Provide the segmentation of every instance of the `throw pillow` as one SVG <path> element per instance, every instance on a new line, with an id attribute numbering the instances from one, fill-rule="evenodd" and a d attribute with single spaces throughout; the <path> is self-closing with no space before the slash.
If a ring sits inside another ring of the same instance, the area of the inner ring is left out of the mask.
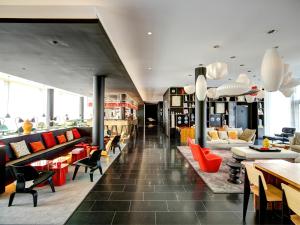
<path id="1" fill-rule="evenodd" d="M 40 141 L 36 141 L 38 142 L 32 142 L 31 141 L 30 146 L 33 152 L 37 152 L 45 149 L 45 148 L 44 144 Z"/>
<path id="2" fill-rule="evenodd" d="M 229 139 L 228 138 L 227 132 L 225 131 L 218 131 L 218 135 L 220 139 L 225 140 Z"/>
<path id="3" fill-rule="evenodd" d="M 213 141 L 214 140 L 219 140 L 218 132 L 215 130 L 213 131 L 209 131 L 209 134 Z"/>
<path id="4" fill-rule="evenodd" d="M 56 145 L 56 142 L 54 136 L 52 132 L 45 132 L 47 133 L 42 133 L 42 136 L 47 148 L 50 148 Z"/>
<path id="5" fill-rule="evenodd" d="M 243 132 L 243 128 L 236 128 L 236 129 L 238 133 L 238 137 L 240 137 Z"/>
<path id="6" fill-rule="evenodd" d="M 81 136 L 78 130 L 76 129 L 78 128 L 76 128 L 72 129 L 73 134 L 74 138 L 74 139 L 78 139 L 82 137 Z"/>
<path id="7" fill-rule="evenodd" d="M 238 138 L 238 134 L 237 130 L 230 130 L 228 131 L 227 131 L 229 139 L 237 140 Z"/>
<path id="8" fill-rule="evenodd" d="M 242 140 L 247 141 L 247 142 L 251 141 L 254 136 L 256 132 L 256 130 L 250 129 L 245 129 L 244 131 L 239 138 Z"/>
<path id="9" fill-rule="evenodd" d="M 294 137 L 293 144 L 294 145 L 300 145 L 300 133 L 298 132 L 296 132 Z"/>
<path id="10" fill-rule="evenodd" d="M 60 135 L 59 135 L 56 137 L 60 145 L 61 144 L 66 143 L 67 142 L 66 138 L 64 134 Z"/>
<path id="11" fill-rule="evenodd" d="M 13 150 L 17 158 L 19 158 L 26 155 L 30 154 L 30 152 L 27 146 L 25 141 L 23 139 L 22 141 L 13 143 L 10 143 L 11 147 Z"/>
<path id="12" fill-rule="evenodd" d="M 74 139 L 73 134 L 74 133 L 70 130 L 71 131 L 66 131 L 66 136 L 68 141 L 72 141 Z"/>

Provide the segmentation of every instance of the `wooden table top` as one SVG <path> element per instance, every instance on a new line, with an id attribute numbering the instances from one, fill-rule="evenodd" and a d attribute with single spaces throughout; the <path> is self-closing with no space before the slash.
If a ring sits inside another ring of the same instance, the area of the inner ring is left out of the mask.
<path id="1" fill-rule="evenodd" d="M 255 167 L 276 177 L 299 189 L 300 189 L 300 163 L 293 163 L 283 160 L 259 160 L 261 161 L 254 162 Z"/>

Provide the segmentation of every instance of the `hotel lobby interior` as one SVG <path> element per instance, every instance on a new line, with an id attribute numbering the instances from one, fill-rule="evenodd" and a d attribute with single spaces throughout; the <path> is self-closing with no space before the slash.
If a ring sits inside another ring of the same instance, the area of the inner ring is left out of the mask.
<path id="1" fill-rule="evenodd" d="M 300 28 L 300 2 L 296 0 L 256 0 L 244 2 L 237 0 L 150 0 L 44 0 L 0 0 L 0 224 L 55 225 L 123 224 L 132 225 L 179 225 L 300 224 Z"/>

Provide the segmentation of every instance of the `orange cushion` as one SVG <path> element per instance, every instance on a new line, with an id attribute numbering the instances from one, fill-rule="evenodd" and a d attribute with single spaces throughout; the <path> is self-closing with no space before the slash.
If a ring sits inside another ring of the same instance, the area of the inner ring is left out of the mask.
<path id="1" fill-rule="evenodd" d="M 81 136 L 79 132 L 75 127 L 73 130 L 72 128 L 73 135 L 75 139 L 81 138 Z"/>
<path id="2" fill-rule="evenodd" d="M 229 139 L 234 139 L 234 140 L 238 139 L 238 132 L 234 130 L 230 131 L 228 131 L 228 135 Z"/>
<path id="3" fill-rule="evenodd" d="M 57 136 L 57 137 L 59 144 L 62 144 L 67 142 L 66 138 L 64 134 L 60 135 Z"/>
<path id="4" fill-rule="evenodd" d="M 45 148 L 44 144 L 40 141 L 36 141 L 38 142 L 31 142 L 30 145 L 33 152 L 37 152 L 45 149 Z"/>
<path id="5" fill-rule="evenodd" d="M 210 136 L 212 140 L 219 140 L 218 132 L 215 130 L 211 131 L 209 131 L 209 136 Z"/>

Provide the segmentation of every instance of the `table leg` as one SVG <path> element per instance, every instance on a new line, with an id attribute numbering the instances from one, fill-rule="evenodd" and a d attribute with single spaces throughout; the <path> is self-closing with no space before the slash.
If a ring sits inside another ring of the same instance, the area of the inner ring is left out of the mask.
<path id="1" fill-rule="evenodd" d="M 247 173 L 247 171 L 245 171 L 244 188 L 244 193 L 243 210 L 243 222 L 245 222 L 247 212 L 248 204 L 250 196 L 250 184 L 249 179 Z"/>

